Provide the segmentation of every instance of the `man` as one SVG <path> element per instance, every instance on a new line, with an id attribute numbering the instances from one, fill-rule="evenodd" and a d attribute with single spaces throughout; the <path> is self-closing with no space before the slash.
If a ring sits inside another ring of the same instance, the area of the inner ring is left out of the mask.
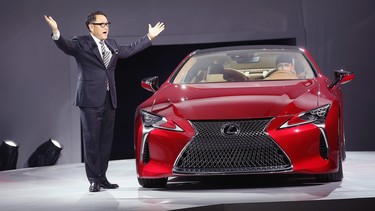
<path id="1" fill-rule="evenodd" d="M 107 21 L 107 16 L 103 12 L 97 11 L 88 15 L 86 22 L 90 35 L 75 37 L 71 40 L 67 40 L 61 35 L 56 22 L 51 16 L 44 16 L 45 20 L 52 30 L 52 37 L 58 48 L 68 55 L 75 57 L 78 67 L 78 81 L 76 93 L 75 105 L 79 107 L 81 112 L 81 121 L 83 136 L 85 168 L 87 177 L 90 183 L 89 192 L 99 192 L 100 188 L 113 189 L 120 187 L 116 184 L 113 184 L 108 181 L 106 176 L 112 143 L 115 117 L 115 110 L 117 106 L 115 79 L 115 72 L 116 63 L 119 58 L 126 58 L 135 54 L 150 46 L 152 41 L 158 34 L 164 30 L 164 24 L 159 22 L 153 28 L 149 24 L 148 34 L 142 37 L 129 45 L 119 46 L 114 39 L 108 39 L 109 29 L 111 23 Z"/>
<path id="2" fill-rule="evenodd" d="M 287 55 L 280 55 L 276 60 L 276 69 L 270 75 L 265 78 L 267 80 L 275 80 L 294 79 L 298 79 L 295 69 L 294 64 L 294 60 L 291 56 Z"/>

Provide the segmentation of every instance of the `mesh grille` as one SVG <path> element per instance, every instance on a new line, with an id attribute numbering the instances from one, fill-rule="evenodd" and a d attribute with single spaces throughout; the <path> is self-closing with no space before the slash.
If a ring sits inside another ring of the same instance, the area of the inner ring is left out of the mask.
<path id="1" fill-rule="evenodd" d="M 143 155 L 143 164 L 146 165 L 150 160 L 149 148 L 148 141 L 145 142 L 145 143 Z"/>
<path id="2" fill-rule="evenodd" d="M 256 173 L 267 172 L 286 171 L 291 170 L 291 164 L 289 159 L 276 143 L 265 132 L 265 128 L 271 119 L 258 119 L 256 120 L 232 121 L 193 121 L 192 124 L 196 131 L 195 137 L 191 140 L 177 159 L 174 167 L 173 172 L 177 174 L 198 174 L 221 173 L 225 174 L 244 173 Z M 238 128 L 229 131 L 233 133 L 238 132 L 234 135 L 225 134 L 225 128 L 228 129 L 228 125 L 234 125 Z"/>
<path id="3" fill-rule="evenodd" d="M 320 154 L 322 158 L 327 159 L 328 159 L 328 148 L 327 148 L 324 136 L 321 131 L 320 138 Z"/>

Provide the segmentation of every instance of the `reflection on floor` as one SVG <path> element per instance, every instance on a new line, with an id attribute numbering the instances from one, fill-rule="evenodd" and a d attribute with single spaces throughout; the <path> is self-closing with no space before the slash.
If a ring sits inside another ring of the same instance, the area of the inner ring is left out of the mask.
<path id="1" fill-rule="evenodd" d="M 344 178 L 343 182 L 327 183 L 318 183 L 312 178 L 304 176 L 284 176 L 270 175 L 234 176 L 210 177 L 170 178 L 166 189 L 144 189 L 138 185 L 136 177 L 134 160 L 127 160 L 111 161 L 107 175 L 110 181 L 120 185 L 120 189 L 110 190 L 103 190 L 97 193 L 88 192 L 89 184 L 86 179 L 83 164 L 74 164 L 22 169 L 0 172 L 0 210 L 67 210 L 71 211 L 78 210 L 165 210 L 236 210 L 312 210 L 360 210 L 365 207 L 375 205 L 375 152 L 347 152 L 347 160 L 343 163 L 344 173 Z"/>

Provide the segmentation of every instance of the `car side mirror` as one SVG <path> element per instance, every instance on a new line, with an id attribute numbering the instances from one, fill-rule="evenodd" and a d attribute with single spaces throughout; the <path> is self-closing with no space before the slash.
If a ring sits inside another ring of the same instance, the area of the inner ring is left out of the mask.
<path id="1" fill-rule="evenodd" d="M 338 85 L 345 84 L 353 80 L 355 77 L 354 73 L 352 72 L 346 71 L 341 69 L 339 70 L 334 70 L 334 74 L 335 78 L 333 82 L 328 86 L 329 89 L 333 89 L 334 87 Z"/>
<path id="2" fill-rule="evenodd" d="M 152 92 L 156 92 L 159 88 L 159 77 L 157 76 L 152 76 L 154 77 L 149 77 L 142 80 L 141 83 L 141 87 L 147 90 Z"/>

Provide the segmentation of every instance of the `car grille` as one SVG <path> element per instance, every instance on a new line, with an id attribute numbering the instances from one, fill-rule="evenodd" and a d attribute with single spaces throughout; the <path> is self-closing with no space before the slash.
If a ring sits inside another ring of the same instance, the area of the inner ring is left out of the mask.
<path id="1" fill-rule="evenodd" d="M 191 140 L 180 154 L 175 163 L 173 173 L 178 174 L 237 174 L 271 172 L 288 171 L 292 170 L 291 162 L 283 151 L 264 130 L 271 119 L 257 119 L 255 120 L 231 121 L 193 121 L 191 122 L 196 131 L 195 137 Z M 226 135 L 225 130 L 230 127 L 232 127 Z"/>
<path id="2" fill-rule="evenodd" d="M 143 164 L 145 165 L 150 161 L 150 157 L 149 148 L 148 141 L 146 141 L 144 145 L 143 160 Z"/>
<path id="3" fill-rule="evenodd" d="M 327 145 L 326 144 L 325 136 L 323 134 L 324 131 L 321 131 L 320 138 L 320 153 L 321 157 L 325 159 L 326 161 L 328 158 L 329 150 Z"/>

